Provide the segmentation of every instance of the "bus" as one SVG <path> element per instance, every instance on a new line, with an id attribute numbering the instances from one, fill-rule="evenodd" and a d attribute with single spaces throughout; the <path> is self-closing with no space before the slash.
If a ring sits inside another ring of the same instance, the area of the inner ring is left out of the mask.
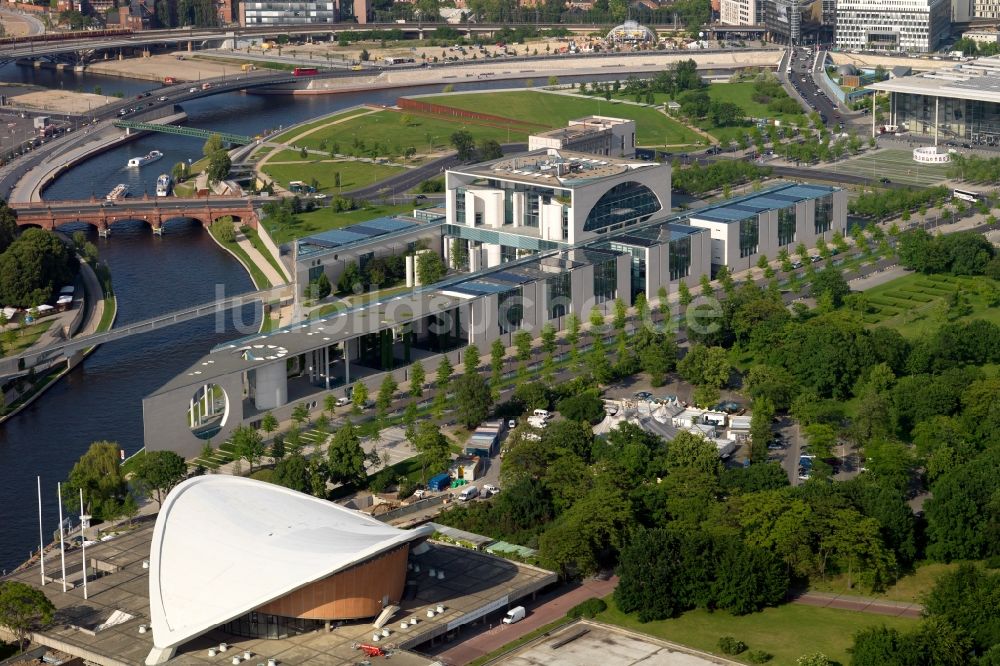
<path id="1" fill-rule="evenodd" d="M 415 59 L 411 57 L 386 57 L 381 60 L 385 65 L 408 64 L 413 64 L 415 61 Z"/>
<path id="2" fill-rule="evenodd" d="M 982 197 L 982 193 L 967 190 L 953 189 L 953 198 L 975 203 L 979 203 Z"/>
<path id="3" fill-rule="evenodd" d="M 297 77 L 302 76 L 313 76 L 319 74 L 318 69 L 314 68 L 301 67 L 297 67 L 293 69 L 292 75 Z"/>

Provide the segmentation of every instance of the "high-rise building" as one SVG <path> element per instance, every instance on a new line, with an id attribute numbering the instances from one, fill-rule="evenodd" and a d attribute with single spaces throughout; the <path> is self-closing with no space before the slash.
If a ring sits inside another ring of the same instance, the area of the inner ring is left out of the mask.
<path id="1" fill-rule="evenodd" d="M 835 17 L 830 4 L 836 0 L 766 0 L 764 4 L 764 22 L 773 40 L 780 43 L 799 44 L 809 44 L 828 40 L 832 30 L 832 24 Z"/>
<path id="2" fill-rule="evenodd" d="M 353 19 L 360 24 L 367 23 L 369 12 L 369 0 L 248 0 L 240 3 L 240 23 L 245 26 L 266 25 L 305 25 L 331 23 Z"/>
<path id="3" fill-rule="evenodd" d="M 973 0 L 973 14 L 975 18 L 996 19 L 1000 20 L 1000 0 Z"/>
<path id="4" fill-rule="evenodd" d="M 724 25 L 741 26 L 745 25 L 750 26 L 764 23 L 764 5 L 763 0 L 720 0 L 720 22 Z"/>
<path id="5" fill-rule="evenodd" d="M 890 3 L 883 0 L 837 0 L 836 48 L 846 49 L 870 49 L 894 51 L 926 52 L 935 50 L 940 41 L 949 34 L 952 9 L 950 0 L 894 0 Z"/>

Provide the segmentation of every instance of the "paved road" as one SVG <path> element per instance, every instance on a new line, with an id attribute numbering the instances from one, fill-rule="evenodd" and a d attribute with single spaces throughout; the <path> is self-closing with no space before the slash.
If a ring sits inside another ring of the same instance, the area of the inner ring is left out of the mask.
<path id="1" fill-rule="evenodd" d="M 505 625 L 500 622 L 503 613 L 497 613 L 484 624 L 478 626 L 479 633 L 468 638 L 453 647 L 441 646 L 447 648 L 433 655 L 446 664 L 460 665 L 466 663 L 500 648 L 543 626 L 564 617 L 568 610 L 589 598 L 606 596 L 614 590 L 618 581 L 617 576 L 605 581 L 590 579 L 572 586 L 561 586 L 546 594 L 540 596 L 532 603 L 524 603 L 529 612 L 525 619 L 513 625 Z M 474 628 L 464 629 L 467 635 Z"/>
<path id="2" fill-rule="evenodd" d="M 914 618 L 921 618 L 924 609 L 920 604 L 882 600 L 872 598 L 812 592 L 806 592 L 791 599 L 791 603 L 869 613 L 873 614 Z"/>

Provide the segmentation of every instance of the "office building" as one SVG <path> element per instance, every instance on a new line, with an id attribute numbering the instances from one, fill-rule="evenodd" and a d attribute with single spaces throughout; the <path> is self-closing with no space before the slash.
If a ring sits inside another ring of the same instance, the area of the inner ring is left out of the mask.
<path id="1" fill-rule="evenodd" d="M 994 56 L 961 63 L 949 69 L 897 78 L 869 85 L 873 90 L 888 92 L 890 96 L 889 122 L 906 128 L 909 132 L 932 137 L 937 142 L 961 141 L 989 145 L 1000 145 L 1000 57 Z"/>
<path id="2" fill-rule="evenodd" d="M 569 121 L 567 127 L 529 136 L 528 149 L 532 151 L 545 148 L 549 148 L 622 158 L 634 158 L 635 151 L 636 124 L 634 120 L 630 120 L 600 116 L 590 116 L 583 118 Z"/>
<path id="3" fill-rule="evenodd" d="M 879 0 L 838 0 L 835 37 L 836 47 L 840 49 L 869 49 L 890 51 L 929 52 L 935 50 L 940 42 L 949 34 L 952 9 L 951 3 L 945 0 L 895 0 L 889 3 Z"/>

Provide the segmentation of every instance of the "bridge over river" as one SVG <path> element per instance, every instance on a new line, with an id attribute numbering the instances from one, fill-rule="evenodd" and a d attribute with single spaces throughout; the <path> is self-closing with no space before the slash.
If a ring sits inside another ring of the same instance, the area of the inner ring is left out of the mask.
<path id="1" fill-rule="evenodd" d="M 27 203 L 12 203 L 11 207 L 17 211 L 17 222 L 19 226 L 35 226 L 53 231 L 63 225 L 80 222 L 92 225 L 103 235 L 108 234 L 115 223 L 136 220 L 148 222 L 155 233 L 159 233 L 164 223 L 173 219 L 192 219 L 207 227 L 222 218 L 229 217 L 234 221 L 256 228 L 258 221 L 254 205 L 259 197 L 222 197 L 218 196 L 189 198 L 158 198 L 146 196 L 141 198 L 112 201 L 101 201 L 96 199 L 47 201 Z"/>

